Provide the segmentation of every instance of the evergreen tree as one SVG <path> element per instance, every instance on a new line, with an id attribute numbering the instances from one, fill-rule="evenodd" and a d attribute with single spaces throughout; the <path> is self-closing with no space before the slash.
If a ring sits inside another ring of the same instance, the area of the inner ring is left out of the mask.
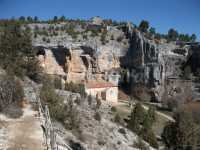
<path id="1" fill-rule="evenodd" d="M 191 37 L 190 37 L 192 42 L 195 42 L 197 38 L 195 34 L 192 34 Z"/>
<path id="2" fill-rule="evenodd" d="M 65 21 L 66 20 L 65 16 L 61 16 L 59 20 L 61 21 Z"/>
<path id="3" fill-rule="evenodd" d="M 39 20 L 37 16 L 34 17 L 34 22 L 38 22 Z"/>
<path id="4" fill-rule="evenodd" d="M 23 22 L 26 20 L 24 16 L 22 16 L 18 19 Z"/>
<path id="5" fill-rule="evenodd" d="M 27 19 L 27 21 L 31 23 L 32 21 L 33 23 L 33 18 L 30 16 L 28 16 Z"/>
<path id="6" fill-rule="evenodd" d="M 149 22 L 144 20 L 142 20 L 139 26 L 139 29 L 143 32 L 147 32 L 149 27 Z"/>
<path id="7" fill-rule="evenodd" d="M 138 132 L 139 132 L 140 128 L 140 126 L 143 122 L 144 121 L 145 111 L 141 104 L 139 103 L 137 103 L 135 107 L 135 109 L 134 107 L 131 113 L 131 117 L 129 122 L 129 126 L 133 131 Z"/>
<path id="8" fill-rule="evenodd" d="M 38 75 L 39 71 L 40 70 L 34 70 L 37 65 L 37 61 L 35 58 L 35 52 L 32 46 L 31 38 L 30 36 L 30 32 L 21 28 L 20 23 L 19 23 L 15 21 L 6 21 L 2 27 L 3 29 L 3 33 L 1 34 L 0 43 L 0 65 L 3 69 L 8 70 L 14 74 L 20 77 L 22 77 L 25 75 L 31 74 Z M 33 66 L 34 63 L 35 67 L 31 67 L 29 66 Z"/>
<path id="9" fill-rule="evenodd" d="M 155 35 L 156 33 L 156 29 L 152 27 L 149 29 L 150 34 Z"/>
<path id="10" fill-rule="evenodd" d="M 166 125 L 163 131 L 162 136 L 163 141 L 168 148 L 173 149 L 190 149 L 191 147 L 195 148 L 196 146 L 200 144 L 199 137 L 200 139 L 200 129 L 199 125 L 196 124 L 193 118 L 191 113 L 187 111 L 183 110 L 181 110 L 175 114 L 175 122 L 171 122 Z"/>
<path id="11" fill-rule="evenodd" d="M 176 30 L 171 28 L 170 30 L 169 28 L 168 35 L 168 39 L 173 41 L 177 40 L 177 39 L 179 35 L 177 31 Z"/>
<path id="12" fill-rule="evenodd" d="M 56 16 L 54 16 L 53 21 L 56 22 L 58 21 L 58 17 Z"/>

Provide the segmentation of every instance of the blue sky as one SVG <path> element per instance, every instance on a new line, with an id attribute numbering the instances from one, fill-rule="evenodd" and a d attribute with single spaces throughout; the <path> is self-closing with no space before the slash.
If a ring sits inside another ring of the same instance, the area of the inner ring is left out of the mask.
<path id="1" fill-rule="evenodd" d="M 131 21 L 136 24 L 139 24 L 140 21 L 144 19 L 149 21 L 151 26 L 155 27 L 157 31 L 162 33 L 166 33 L 169 28 L 173 28 L 177 29 L 180 33 L 188 33 L 190 34 L 195 33 L 200 40 L 200 0 L 0 0 L 0 18 L 7 18 L 23 16 L 38 16 L 39 18 L 46 19 L 51 18 L 56 15 L 57 16 L 65 15 L 68 18 L 75 18 L 88 19 L 94 16 L 100 16 L 104 18 L 110 18 L 115 20 L 124 21 Z"/>

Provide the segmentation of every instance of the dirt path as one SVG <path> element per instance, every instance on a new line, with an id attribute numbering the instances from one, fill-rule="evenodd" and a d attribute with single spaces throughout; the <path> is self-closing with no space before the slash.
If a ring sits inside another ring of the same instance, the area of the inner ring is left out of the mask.
<path id="1" fill-rule="evenodd" d="M 37 112 L 33 111 L 29 105 L 27 108 L 23 109 L 24 113 L 22 117 L 18 119 L 14 119 L 10 120 L 7 121 L 7 127 L 6 127 L 8 132 L 6 136 L 8 137 L 8 139 L 7 143 L 8 143 L 7 147 L 9 147 L 5 150 L 44 150 L 44 148 L 42 144 L 43 140 L 43 135 L 42 130 L 40 126 L 40 122 L 38 118 L 35 117 L 35 116 Z"/>

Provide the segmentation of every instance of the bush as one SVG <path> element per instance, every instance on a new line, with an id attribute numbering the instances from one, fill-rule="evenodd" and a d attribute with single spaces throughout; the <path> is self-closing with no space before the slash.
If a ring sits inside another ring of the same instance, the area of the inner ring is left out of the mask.
<path id="1" fill-rule="evenodd" d="M 97 96 L 96 98 L 96 109 L 99 109 L 101 105 L 101 101 Z"/>
<path id="2" fill-rule="evenodd" d="M 153 147 L 157 149 L 158 149 L 159 145 L 158 147 L 158 143 L 155 135 L 151 129 L 147 129 L 149 130 L 145 130 L 147 131 L 142 135 L 143 139 L 147 142 Z"/>
<path id="3" fill-rule="evenodd" d="M 121 128 L 117 131 L 120 133 L 124 135 L 126 135 L 126 132 L 124 128 Z"/>
<path id="4" fill-rule="evenodd" d="M 117 112 L 117 111 L 116 107 L 112 106 L 111 109 L 112 112 Z"/>
<path id="5" fill-rule="evenodd" d="M 129 123 L 129 128 L 136 132 L 137 133 L 138 133 L 140 129 L 140 125 L 143 123 L 145 114 L 145 110 L 144 109 L 140 103 L 137 103 L 135 107 L 132 111 L 131 113 L 131 117 Z"/>
<path id="6" fill-rule="evenodd" d="M 29 71 L 33 71 L 31 66 L 29 66 L 31 62 L 36 62 L 36 56 L 35 51 L 32 45 L 30 32 L 21 28 L 21 24 L 19 22 L 15 21 L 11 20 L 13 21 L 7 21 L 3 22 L 1 27 L 2 31 L 0 35 L 0 66 L 4 69 L 8 71 L 13 73 L 15 75 L 22 78 L 26 75 L 30 73 L 31 74 Z M 33 65 L 37 66 L 36 64 Z"/>
<path id="7" fill-rule="evenodd" d="M 101 116 L 99 112 L 95 112 L 94 118 L 96 118 L 94 119 L 100 122 L 101 120 Z"/>
<path id="8" fill-rule="evenodd" d="M 46 42 L 46 38 L 44 37 L 42 38 L 43 42 Z"/>
<path id="9" fill-rule="evenodd" d="M 50 43 L 50 39 L 46 39 L 48 40 L 45 42 Z"/>
<path id="10" fill-rule="evenodd" d="M 42 88 L 40 92 L 40 98 L 43 106 L 46 105 L 49 107 L 50 116 L 54 119 L 58 121 L 62 122 L 66 129 L 70 129 L 70 130 L 74 129 L 78 129 L 80 124 L 79 113 L 75 106 L 74 105 L 72 99 L 69 99 L 65 105 L 63 101 L 63 100 L 55 91 L 53 84 L 49 81 L 44 83 Z"/>
<path id="11" fill-rule="evenodd" d="M 138 149 L 141 150 L 149 150 L 149 147 L 145 145 L 143 141 L 142 141 L 140 137 L 137 142 L 137 144 L 136 142 L 134 146 Z"/>
<path id="12" fill-rule="evenodd" d="M 91 105 L 92 103 L 92 96 L 90 94 L 87 98 L 88 102 L 88 105 Z"/>
<path id="13" fill-rule="evenodd" d="M 120 35 L 117 39 L 118 42 L 121 42 L 123 39 L 122 35 L 121 37 Z"/>
<path id="14" fill-rule="evenodd" d="M 75 93 L 79 93 L 81 96 L 85 97 L 86 94 L 85 93 L 84 85 L 82 84 L 76 84 L 72 82 L 68 82 L 70 83 L 66 83 L 65 86 L 65 90 L 70 91 Z"/>
<path id="15" fill-rule="evenodd" d="M 119 114 L 117 113 L 114 118 L 114 121 L 117 123 L 121 123 L 121 118 Z"/>
<path id="16" fill-rule="evenodd" d="M 60 78 L 56 77 L 54 79 L 54 87 L 57 89 L 62 89 L 62 83 Z"/>
<path id="17" fill-rule="evenodd" d="M 63 114 L 64 114 L 63 99 L 57 94 L 56 93 L 53 85 L 50 81 L 46 81 L 43 85 L 41 90 L 40 93 L 40 98 L 43 106 L 46 105 L 49 107 L 50 115 L 52 118 L 60 121 L 65 118 L 64 117 Z"/>
<path id="18" fill-rule="evenodd" d="M 0 111 L 4 111 L 2 110 L 6 108 L 10 105 L 14 104 L 18 104 L 22 101 L 24 97 L 24 93 L 23 88 L 20 82 L 20 81 L 15 79 L 14 76 L 10 75 L 4 75 L 0 76 Z"/>

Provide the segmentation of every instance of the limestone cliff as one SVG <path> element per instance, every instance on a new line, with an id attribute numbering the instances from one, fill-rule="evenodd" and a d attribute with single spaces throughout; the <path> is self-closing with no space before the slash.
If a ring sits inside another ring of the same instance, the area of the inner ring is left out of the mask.
<path id="1" fill-rule="evenodd" d="M 43 35 L 38 35 L 38 37 L 33 39 L 33 45 L 38 46 L 42 46 L 47 49 L 49 49 L 46 54 L 44 60 L 43 56 L 40 56 L 45 67 L 48 74 L 53 74 L 64 75 L 67 81 L 80 82 L 84 82 L 88 80 L 97 80 L 102 79 L 110 81 L 116 84 L 124 83 L 126 90 L 143 100 L 162 101 L 165 94 L 172 90 L 175 86 L 166 87 L 168 80 L 178 80 L 182 79 L 183 73 L 183 64 L 193 62 L 192 70 L 198 66 L 200 66 L 198 62 L 199 55 L 196 55 L 197 49 L 187 43 L 183 44 L 179 44 L 174 42 L 158 41 L 152 38 L 149 38 L 147 34 L 140 31 L 131 24 L 129 23 L 117 26 L 108 26 L 88 24 L 86 22 L 86 27 L 83 27 L 73 22 L 75 32 L 79 33 L 76 39 L 68 33 L 59 31 L 57 36 L 45 37 L 50 39 L 50 41 L 41 40 Z M 69 25 L 66 23 L 64 24 L 52 25 L 56 28 L 63 28 Z M 37 25 L 42 30 L 44 28 L 51 28 L 50 24 Z M 31 28 L 34 29 L 36 25 L 30 24 Z M 66 51 L 61 50 L 62 46 Z"/>

